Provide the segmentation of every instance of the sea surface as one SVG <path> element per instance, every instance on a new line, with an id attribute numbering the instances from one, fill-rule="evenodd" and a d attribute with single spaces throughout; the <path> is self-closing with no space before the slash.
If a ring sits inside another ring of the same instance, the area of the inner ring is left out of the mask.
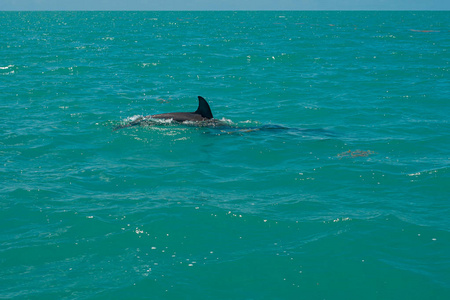
<path id="1" fill-rule="evenodd" d="M 450 299 L 450 12 L 247 12 L 0 12 L 0 299 Z M 209 102 L 214 116 L 225 125 L 179 124 L 171 122 L 112 130 L 141 116 L 165 112 L 196 111 L 199 94 Z"/>

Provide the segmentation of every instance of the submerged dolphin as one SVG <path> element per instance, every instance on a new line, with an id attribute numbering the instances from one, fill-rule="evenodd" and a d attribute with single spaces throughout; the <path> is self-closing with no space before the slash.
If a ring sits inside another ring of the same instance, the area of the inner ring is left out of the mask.
<path id="1" fill-rule="evenodd" d="M 198 95 L 199 104 L 197 110 L 194 112 L 177 112 L 160 114 L 144 116 L 139 118 L 128 124 L 116 126 L 113 131 L 123 128 L 135 126 L 140 125 L 146 121 L 153 119 L 163 119 L 172 120 L 176 122 L 192 121 L 197 122 L 213 120 L 213 116 L 209 105 L 206 100 L 202 97 Z"/>

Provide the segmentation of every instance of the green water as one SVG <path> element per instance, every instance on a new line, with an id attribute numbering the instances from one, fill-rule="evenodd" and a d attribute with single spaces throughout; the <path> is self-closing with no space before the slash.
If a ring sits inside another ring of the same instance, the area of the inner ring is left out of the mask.
<path id="1" fill-rule="evenodd" d="M 449 12 L 0 12 L 0 299 L 22 299 L 448 299 L 450 295 L 450 267 L 449 60 Z M 196 110 L 198 94 L 207 99 L 215 117 L 228 125 L 224 127 L 206 127 L 173 123 L 112 130 L 141 115 Z"/>

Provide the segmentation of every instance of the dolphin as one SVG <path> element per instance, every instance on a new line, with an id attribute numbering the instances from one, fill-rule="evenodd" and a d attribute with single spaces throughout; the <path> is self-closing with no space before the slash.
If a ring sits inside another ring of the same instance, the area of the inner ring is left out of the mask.
<path id="1" fill-rule="evenodd" d="M 179 112 L 167 113 L 152 115 L 141 117 L 128 124 L 116 126 L 113 131 L 124 128 L 133 126 L 140 125 L 146 121 L 153 119 L 161 119 L 172 120 L 181 123 L 187 121 L 199 122 L 206 121 L 210 121 L 210 120 L 214 121 L 212 112 L 209 105 L 206 100 L 202 97 L 198 95 L 199 104 L 197 110 L 194 112 Z"/>
<path id="2" fill-rule="evenodd" d="M 213 135 L 234 134 L 241 135 L 245 133 L 249 133 L 258 131 L 269 132 L 285 132 L 291 135 L 297 135 L 302 137 L 309 136 L 319 136 L 319 138 L 328 137 L 335 137 L 334 133 L 324 129 L 309 129 L 291 128 L 279 125 L 275 125 L 271 124 L 253 127 L 241 127 L 237 125 L 228 123 L 214 118 L 209 105 L 203 97 L 198 96 L 199 105 L 195 112 L 177 112 L 158 114 L 138 117 L 138 118 L 129 123 L 116 126 L 113 130 L 114 131 L 124 128 L 140 125 L 153 125 L 162 124 L 155 121 L 155 119 L 170 120 L 174 121 L 178 123 L 182 123 L 186 121 L 193 122 L 187 124 L 194 124 L 198 126 L 216 129 L 219 131 L 207 132 Z"/>

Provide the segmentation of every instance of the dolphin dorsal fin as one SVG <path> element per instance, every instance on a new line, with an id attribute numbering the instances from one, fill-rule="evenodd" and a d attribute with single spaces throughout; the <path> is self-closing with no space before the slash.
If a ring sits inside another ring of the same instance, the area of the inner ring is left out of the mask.
<path id="1" fill-rule="evenodd" d="M 212 119 L 213 117 L 210 107 L 206 100 L 203 97 L 199 96 L 198 97 L 199 101 L 199 105 L 197 110 L 193 113 L 198 114 L 199 114 L 203 117 L 208 119 Z"/>

